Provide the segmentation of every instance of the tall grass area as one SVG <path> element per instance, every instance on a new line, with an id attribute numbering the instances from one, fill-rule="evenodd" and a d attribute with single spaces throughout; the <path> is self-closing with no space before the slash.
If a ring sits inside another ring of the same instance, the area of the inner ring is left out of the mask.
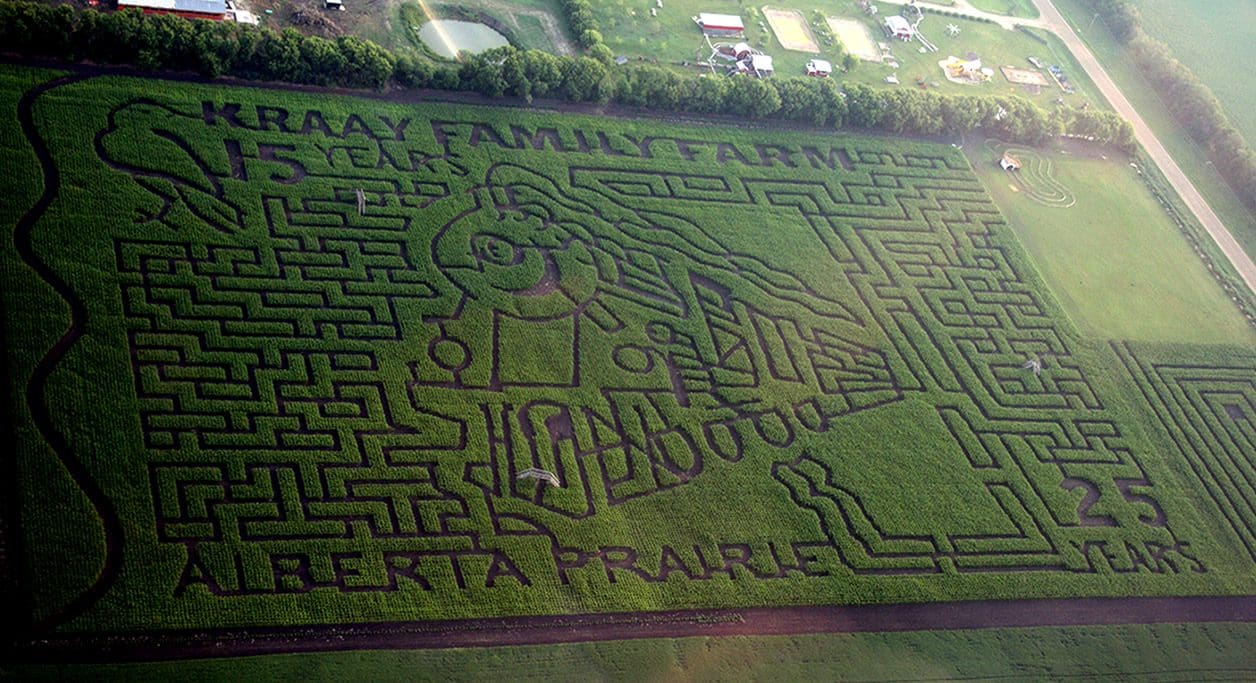
<path id="1" fill-rule="evenodd" d="M 517 15 L 515 18 L 519 25 L 519 29 L 516 34 L 519 46 L 524 49 L 536 49 L 554 51 L 555 47 L 550 40 L 540 20 L 532 15 Z"/>
<path id="2" fill-rule="evenodd" d="M 997 630 L 634 640 L 556 645 L 417 651 L 377 651 L 284 655 L 176 662 L 99 665 L 25 666 L 1 671 L 32 682 L 75 679 L 102 681 L 340 681 L 354 679 L 377 681 L 452 681 L 502 678 L 531 681 L 598 681 L 879 680 L 1087 680 L 1107 678 L 1119 680 L 1250 680 L 1256 671 L 1248 646 L 1256 637 L 1256 625 L 1243 623 L 1032 628 Z"/>
<path id="3" fill-rule="evenodd" d="M 1206 151 L 1191 140 L 1185 131 L 1169 113 L 1154 87 L 1141 75 L 1127 51 L 1118 43 L 1101 20 L 1094 20 L 1095 15 L 1084 0 L 1053 0 L 1056 6 L 1079 34 L 1142 117 L 1249 255 L 1256 255 L 1256 217 L 1249 212 L 1207 159 Z"/>
<path id="4" fill-rule="evenodd" d="M 1052 163 L 1055 179 L 1074 193 L 1076 204 L 1068 208 L 1048 207 L 1013 189 L 1008 174 L 996 165 L 982 147 L 971 156 L 975 168 L 1041 273 L 1083 335 L 1106 339 L 1128 339 L 1206 343 L 1255 343 L 1256 334 L 1130 167 L 1121 161 L 1078 158 L 1052 151 L 1042 153 Z"/>

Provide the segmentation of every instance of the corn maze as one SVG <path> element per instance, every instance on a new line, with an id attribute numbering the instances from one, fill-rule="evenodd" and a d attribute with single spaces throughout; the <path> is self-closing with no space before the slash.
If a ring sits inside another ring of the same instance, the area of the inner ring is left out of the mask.
<path id="1" fill-rule="evenodd" d="M 1256 359 L 1249 349 L 1163 347 L 1081 340 L 1056 308 L 961 153 L 940 144 L 688 126 L 452 105 L 414 104 L 98 77 L 55 81 L 7 96 L 45 182 L 25 198 L 4 265 L 6 323 L 10 393 L 18 417 L 22 572 L 35 619 L 63 632 L 87 634 L 265 626 L 304 626 L 724 607 L 922 602 L 986 598 L 1233 594 L 1252 591 Z M 72 506 L 40 503 L 49 462 L 73 484 Z M 553 474 L 556 485 L 519 476 L 528 469 Z M 56 546 L 80 548 L 70 566 Z"/>

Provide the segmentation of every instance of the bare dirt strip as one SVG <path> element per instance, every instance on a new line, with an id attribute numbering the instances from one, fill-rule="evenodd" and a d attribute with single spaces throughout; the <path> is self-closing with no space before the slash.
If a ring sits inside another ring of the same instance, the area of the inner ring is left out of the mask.
<path id="1" fill-rule="evenodd" d="M 517 645 L 535 645 L 623 639 L 944 630 L 1062 626 L 1256 621 L 1256 596 L 1194 597 L 988 601 L 907 605 L 831 606 L 698 610 L 475 619 L 313 627 L 232 629 L 150 632 L 97 636 L 51 636 L 18 645 L 16 656 L 30 663 L 132 661 L 367 649 L 425 649 Z"/>
<path id="2" fill-rule="evenodd" d="M 1035 85 L 1043 87 L 1047 87 L 1051 84 L 1041 72 L 1034 70 L 1024 69 L 1007 66 L 1001 66 L 1000 70 L 1008 81 L 1015 84 L 1022 84 Z"/>
<path id="3" fill-rule="evenodd" d="M 801 12 L 794 10 L 764 7 L 762 11 L 764 16 L 781 46 L 787 50 L 815 53 L 819 53 L 820 49 L 814 38 L 806 21 Z"/>

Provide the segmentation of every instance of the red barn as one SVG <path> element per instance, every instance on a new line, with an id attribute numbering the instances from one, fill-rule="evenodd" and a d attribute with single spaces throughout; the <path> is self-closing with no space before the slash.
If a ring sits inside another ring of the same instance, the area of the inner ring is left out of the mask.
<path id="1" fill-rule="evenodd" d="M 118 0 L 118 9 L 136 8 L 140 9 L 146 14 L 170 14 L 192 19 L 224 20 L 227 16 L 227 8 L 224 0 Z"/>

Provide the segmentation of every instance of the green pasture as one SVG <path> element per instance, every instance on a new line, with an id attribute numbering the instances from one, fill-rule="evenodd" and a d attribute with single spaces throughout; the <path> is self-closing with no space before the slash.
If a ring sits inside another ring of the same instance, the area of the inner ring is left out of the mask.
<path id="1" fill-rule="evenodd" d="M 889 44 L 900 66 L 897 70 L 885 64 L 861 62 L 849 73 L 836 72 L 834 79 L 885 86 L 884 78 L 896 72 L 903 87 L 917 87 L 916 78 L 923 78 L 930 88 L 935 81 L 940 91 L 950 93 L 1017 94 L 1049 107 L 1059 96 L 1077 107 L 1084 100 L 1097 100 L 1091 84 L 1060 42 L 1053 35 L 1006 30 L 994 24 L 927 12 L 919 28 L 940 50 L 921 54 L 919 42 L 906 43 L 887 39 L 882 28 L 884 17 L 902 12 L 898 6 L 878 2 L 878 16 L 866 16 L 853 3 L 831 0 L 803 6 L 780 2 L 767 6 L 799 10 L 814 32 L 817 10 L 825 16 L 853 18 L 867 25 L 873 40 Z M 815 36 L 821 55 L 783 50 L 762 17 L 761 6 L 742 6 L 731 0 L 673 0 L 660 9 L 644 0 L 614 0 L 593 6 L 607 44 L 616 54 L 653 59 L 670 64 L 685 61 L 706 70 L 705 61 L 711 51 L 692 18 L 701 12 L 739 14 L 746 26 L 746 41 L 773 57 L 778 77 L 802 76 L 806 62 L 816 56 L 836 60 L 840 54 Z M 1037 56 L 1046 64 L 1060 64 L 1078 92 L 1067 96 L 1054 83 L 1035 95 L 1008 82 L 997 69 L 1003 65 L 1029 69 L 1028 56 Z M 967 86 L 945 80 L 938 62 L 950 55 L 964 57 L 970 52 L 978 54 L 986 65 L 997 70 L 990 83 Z M 960 27 L 958 36 L 950 36 L 945 29 L 949 23 Z M 650 8 L 657 9 L 657 16 L 650 16 Z"/>
<path id="2" fill-rule="evenodd" d="M 1087 336 L 1108 339 L 1141 339 L 1162 341 L 1253 344 L 1256 334 L 1130 167 L 1120 159 L 1080 158 L 1052 149 L 1015 151 L 1028 167 L 1042 163 L 1050 177 L 1066 191 L 1067 201 L 1054 203 L 1034 197 L 995 163 L 1005 147 L 997 144 L 988 146 L 973 145 L 971 156 L 974 167 L 1065 310 Z M 1032 188 L 1042 180 L 1023 172 L 1020 177 Z"/>
<path id="3" fill-rule="evenodd" d="M 1031 0 L 971 0 L 971 5 L 977 9 L 992 13 L 1022 18 L 1037 18 L 1039 13 Z"/>
<path id="4" fill-rule="evenodd" d="M 548 51 L 553 51 L 554 47 L 540 20 L 535 15 L 515 15 L 515 20 L 519 26 L 515 34 L 520 48 L 525 49 L 536 49 Z"/>
<path id="5" fill-rule="evenodd" d="M 1256 93 L 1246 75 L 1249 65 L 1256 61 L 1256 4 L 1242 0 L 1214 0 L 1210 2 L 1181 3 L 1168 0 L 1141 0 L 1138 4 L 1145 32 L 1169 45 L 1175 57 L 1188 67 L 1209 87 L 1222 103 L 1228 118 L 1249 142 L 1256 139 Z"/>
<path id="6" fill-rule="evenodd" d="M 24 680 L 163 681 L 328 681 L 352 678 L 375 681 L 475 681 L 506 676 L 515 681 L 616 681 L 889 680 L 988 679 L 1031 681 L 1087 680 L 1096 676 L 1116 680 L 1244 680 L 1256 673 L 1248 648 L 1256 628 L 1247 622 L 1100 627 L 1057 627 L 996 630 L 634 640 L 561 645 L 415 651 L 377 651 L 284 655 L 138 664 L 19 666 L 6 672 Z"/>
<path id="7" fill-rule="evenodd" d="M 506 29 L 508 39 L 520 49 L 538 49 L 553 53 L 558 52 L 537 15 L 524 12 L 547 12 L 553 17 L 565 36 L 567 29 L 559 4 L 553 0 L 512 0 L 509 4 L 488 0 L 484 1 L 470 0 L 458 3 L 425 2 L 421 4 L 411 0 L 363 8 L 357 10 L 364 15 L 357 23 L 356 33 L 392 50 L 405 52 L 416 51 L 432 58 L 433 54 L 418 37 L 417 28 L 432 18 L 466 18 L 467 14 L 481 13 L 490 17 Z M 511 10 L 517 7 L 525 11 L 517 12 Z M 389 16 L 381 16 L 381 12 L 387 12 Z M 431 12 L 430 18 L 424 11 Z"/>
<path id="8" fill-rule="evenodd" d="M 1248 412 L 1256 349 L 1227 323 L 1187 345 L 1143 342 L 1183 338 L 1187 302 L 1224 314 L 1191 279 L 1195 265 L 1158 236 L 1158 256 L 1112 266 L 1162 269 L 1191 293 L 1161 326 L 1125 321 L 1115 345 L 1095 338 L 1054 274 L 990 197 L 962 151 L 948 145 L 817 132 L 787 132 L 106 77 L 58 85 L 19 110 L 17 102 L 44 74 L 4 66 L 0 140 L 17 169 L 0 249 L 9 413 L 14 417 L 24 554 L 20 564 L 34 614 L 73 634 L 718 607 L 890 603 L 1045 597 L 1250 594 L 1256 525 L 1234 457 L 1253 443 Z M 45 144 L 59 184 L 43 211 L 14 224 L 41 192 L 30 145 Z M 1061 171 L 1061 182 L 1080 183 L 1104 172 L 1083 165 Z M 536 468 L 559 480 L 552 488 L 523 476 Z M 23 111 L 32 117 L 33 141 L 17 128 Z"/>
<path id="9" fill-rule="evenodd" d="M 1092 21 L 1094 14 L 1083 0 L 1054 0 L 1056 6 L 1095 54 L 1126 97 L 1137 109 L 1140 115 L 1156 134 L 1158 138 L 1249 255 L 1256 254 L 1256 218 L 1247 210 L 1212 166 L 1205 151 L 1195 143 L 1168 112 L 1156 91 L 1142 76 L 1125 50 L 1113 37 L 1101 20 Z"/>

